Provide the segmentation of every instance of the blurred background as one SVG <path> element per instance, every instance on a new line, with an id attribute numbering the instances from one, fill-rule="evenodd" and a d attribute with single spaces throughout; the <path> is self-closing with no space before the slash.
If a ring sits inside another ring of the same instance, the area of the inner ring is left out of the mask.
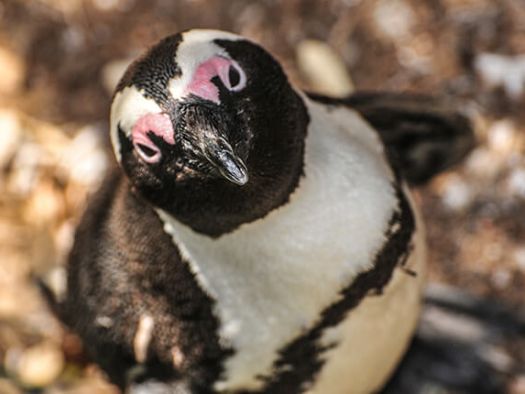
<path id="1" fill-rule="evenodd" d="M 188 28 L 217 28 L 236 32 L 258 41 L 280 60 L 296 85 L 334 95 L 346 95 L 354 89 L 420 92 L 460 99 L 474 123 L 479 144 L 463 165 L 416 191 L 427 223 L 430 254 L 429 299 L 422 321 L 422 335 L 449 336 L 461 355 L 465 344 L 483 365 L 486 381 L 477 389 L 459 384 L 425 383 L 420 393 L 499 392 L 525 394 L 525 24 L 525 1 L 521 0 L 185 0 L 0 0 L 0 394 L 39 393 L 51 394 L 115 393 L 114 388 L 105 383 L 98 369 L 89 363 L 78 340 L 55 321 L 32 282 L 32 276 L 45 277 L 56 290 L 64 285 L 62 265 L 73 240 L 74 230 L 90 193 L 94 191 L 113 160 L 109 146 L 108 115 L 112 90 L 129 61 L 163 36 Z M 463 368 L 471 372 L 472 363 L 451 361 L 439 370 L 447 378 Z M 455 306 L 452 315 L 440 309 L 448 303 Z"/>

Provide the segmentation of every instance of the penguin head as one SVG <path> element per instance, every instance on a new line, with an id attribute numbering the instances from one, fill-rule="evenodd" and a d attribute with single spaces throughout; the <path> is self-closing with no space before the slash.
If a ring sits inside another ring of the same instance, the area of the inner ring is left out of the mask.
<path id="1" fill-rule="evenodd" d="M 256 44 L 234 34 L 210 30 L 189 30 L 163 39 L 129 67 L 116 89 L 111 108 L 111 137 L 116 156 L 132 184 L 156 205 L 165 208 L 181 188 L 190 187 L 205 190 L 208 184 L 212 190 L 233 193 L 256 188 L 266 179 L 285 179 L 290 169 L 290 161 L 301 154 L 307 116 L 301 99 L 289 83 L 279 63 L 267 52 Z"/>

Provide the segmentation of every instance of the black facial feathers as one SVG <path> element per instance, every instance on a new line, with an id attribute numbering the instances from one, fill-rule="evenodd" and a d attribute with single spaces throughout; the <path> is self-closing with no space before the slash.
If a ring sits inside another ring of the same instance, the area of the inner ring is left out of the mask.
<path id="1" fill-rule="evenodd" d="M 140 90 L 142 90 L 145 97 L 154 99 L 161 107 L 165 104 L 169 102 L 169 95 L 167 90 L 167 86 L 170 79 L 180 75 L 181 71 L 175 60 L 175 55 L 178 47 L 183 38 L 180 33 L 175 35 L 169 36 L 164 39 L 154 46 L 140 58 L 129 67 L 117 86 L 115 93 L 116 93 L 129 86 L 135 86 Z"/>

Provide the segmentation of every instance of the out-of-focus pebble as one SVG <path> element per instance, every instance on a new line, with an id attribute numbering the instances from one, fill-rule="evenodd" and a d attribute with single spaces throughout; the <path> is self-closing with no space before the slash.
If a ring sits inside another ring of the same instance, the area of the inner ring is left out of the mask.
<path id="1" fill-rule="evenodd" d="M 442 201 L 444 205 L 448 208 L 452 210 L 461 210 L 467 207 L 473 198 L 473 192 L 470 186 L 458 176 L 452 176 L 444 185 L 442 196 Z"/>
<path id="2" fill-rule="evenodd" d="M 18 150 L 13 162 L 12 172 L 7 183 L 7 189 L 8 191 L 21 197 L 27 196 L 33 189 L 38 178 L 38 173 L 44 161 L 45 153 L 41 146 L 34 143 L 24 143 Z"/>
<path id="3" fill-rule="evenodd" d="M 59 12 L 66 14 L 72 13 L 79 9 L 82 6 L 84 6 L 85 2 L 84 0 L 70 0 L 66 1 L 48 0 L 39 0 L 40 3 L 45 4 L 46 7 L 49 7 Z"/>
<path id="4" fill-rule="evenodd" d="M 508 269 L 499 268 L 495 270 L 494 271 L 491 276 L 491 280 L 495 287 L 499 289 L 503 289 L 507 287 L 510 282 L 512 278 L 512 274 L 511 273 Z"/>
<path id="5" fill-rule="evenodd" d="M 522 198 L 525 198 L 525 168 L 514 168 L 511 172 L 508 177 L 507 182 L 507 186 L 510 194 L 515 195 Z"/>
<path id="6" fill-rule="evenodd" d="M 100 137 L 102 132 L 96 125 L 88 125 L 79 130 L 69 146 L 64 150 L 61 162 L 62 168 L 74 182 L 90 187 L 95 187 L 100 182 L 104 175 L 108 165 L 108 159 L 104 150 Z"/>
<path id="7" fill-rule="evenodd" d="M 22 131 L 20 122 L 14 111 L 6 110 L 0 110 L 0 139 L 2 142 L 0 145 L 0 169 L 5 167 L 14 156 L 22 138 Z"/>
<path id="8" fill-rule="evenodd" d="M 513 255 L 514 260 L 518 269 L 525 273 L 525 246 L 523 246 L 515 249 Z"/>
<path id="9" fill-rule="evenodd" d="M 0 291 L 0 317 L 5 318 L 15 318 L 19 316 L 24 312 L 32 312 L 35 308 L 36 303 L 34 298 L 30 298 L 27 294 L 24 294 L 18 298 L 14 298 L 11 294 L 16 293 L 28 292 L 27 288 L 16 284 L 10 284 L 1 288 Z"/>
<path id="10" fill-rule="evenodd" d="M 420 53 L 413 48 L 409 47 L 400 47 L 397 52 L 397 56 L 399 61 L 402 66 L 416 70 L 422 74 L 428 74 L 432 72 L 433 64 L 431 60 L 431 56 L 426 55 Z"/>
<path id="11" fill-rule="evenodd" d="M 497 242 L 489 242 L 484 245 L 483 249 L 484 259 L 488 261 L 496 262 L 502 258 L 504 254 L 504 250 L 503 245 Z M 500 276 L 507 276 L 504 269 L 504 271 L 501 271 Z"/>
<path id="12" fill-rule="evenodd" d="M 476 149 L 471 153 L 466 161 L 465 166 L 469 174 L 480 178 L 489 179 L 494 177 L 502 170 L 504 163 L 504 158 L 493 151 L 485 147 L 481 147 Z"/>
<path id="13" fill-rule="evenodd" d="M 31 194 L 25 205 L 24 214 L 24 219 L 29 223 L 39 226 L 53 222 L 64 215 L 64 198 L 62 194 L 49 180 L 46 181 L 42 180 Z"/>
<path id="14" fill-rule="evenodd" d="M 517 135 L 516 128 L 513 122 L 506 120 L 502 120 L 500 121 L 494 122 L 488 131 L 488 141 L 489 147 L 499 153 L 504 154 L 508 154 L 514 150 L 516 146 L 517 139 Z"/>
<path id="15" fill-rule="evenodd" d="M 75 225 L 72 220 L 66 220 L 65 222 L 61 223 L 59 227 L 54 231 L 53 236 L 56 250 L 64 257 L 68 254 L 72 247 L 73 246 L 75 230 Z"/>
<path id="16" fill-rule="evenodd" d="M 73 53 L 80 51 L 85 45 L 86 41 L 86 37 L 84 32 L 79 27 L 75 26 L 69 26 L 63 30 L 61 37 L 61 42 L 66 51 Z"/>
<path id="17" fill-rule="evenodd" d="M 135 2 L 135 0 L 92 0 L 94 6 L 102 11 L 124 11 L 130 8 Z"/>
<path id="18" fill-rule="evenodd" d="M 119 0 L 92 0 L 93 4 L 99 9 L 103 11 L 109 11 L 114 9 L 118 7 L 118 6 L 121 1 Z"/>
<path id="19" fill-rule="evenodd" d="M 39 145 L 46 154 L 46 162 L 43 164 L 54 165 L 55 164 L 61 153 L 70 143 L 71 139 L 63 127 L 59 127 L 50 123 L 39 120 L 29 117 L 24 117 L 24 122 L 25 128 L 31 136 L 31 142 Z"/>
<path id="20" fill-rule="evenodd" d="M 9 49 L 4 47 L 0 47 L 0 70 L 2 70 L 2 76 L 0 79 L 0 94 L 2 95 L 14 93 L 20 86 L 23 80 L 25 71 L 23 62 L 17 54 Z"/>
<path id="21" fill-rule="evenodd" d="M 483 81 L 487 86 L 493 88 L 502 86 L 511 99 L 517 100 L 522 97 L 525 85 L 525 55 L 511 56 L 505 56 L 500 54 L 488 53 L 481 53 L 476 58 L 474 62 L 475 68 Z"/>
<path id="22" fill-rule="evenodd" d="M 63 299 L 66 292 L 67 284 L 67 278 L 65 268 L 62 266 L 55 266 L 45 275 L 44 280 L 46 284 L 53 293 L 56 299 L 60 301 Z"/>
<path id="23" fill-rule="evenodd" d="M 379 30 L 382 33 L 394 41 L 397 40 L 409 37 L 415 21 L 416 17 L 411 7 L 404 0 L 379 0 L 376 5 L 373 16 L 375 25 Z"/>
<path id="24" fill-rule="evenodd" d="M 119 81 L 128 67 L 134 59 L 134 57 L 127 57 L 129 58 L 120 59 L 112 61 L 106 64 L 102 69 L 101 73 L 101 77 L 103 85 L 109 94 L 112 94 L 116 87 Z"/>
<path id="25" fill-rule="evenodd" d="M 333 49 L 323 42 L 315 40 L 304 40 L 298 45 L 296 54 L 299 68 L 308 82 L 315 91 L 337 97 L 342 97 L 348 95 L 354 90 L 354 86 L 349 74 L 341 58 L 337 55 Z"/>
<path id="26" fill-rule="evenodd" d="M 14 375 L 19 382 L 27 387 L 43 387 L 52 383 L 60 374 L 64 366 L 64 362 L 63 355 L 59 347 L 51 343 L 42 343 L 23 350 L 10 348 L 6 355 L 5 363 L 8 371 Z"/>

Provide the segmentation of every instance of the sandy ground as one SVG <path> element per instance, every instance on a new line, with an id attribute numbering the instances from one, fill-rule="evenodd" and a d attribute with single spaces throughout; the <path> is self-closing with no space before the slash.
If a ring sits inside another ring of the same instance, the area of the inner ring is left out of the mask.
<path id="1" fill-rule="evenodd" d="M 107 118 L 112 88 L 128 60 L 166 34 L 193 27 L 221 28 L 240 33 L 260 42 L 281 60 L 293 81 L 301 87 L 342 95 L 351 89 L 423 92 L 462 99 L 464 109 L 474 121 L 479 145 L 461 167 L 441 176 L 417 191 L 427 225 L 431 260 L 430 279 L 500 303 L 518 314 L 525 312 L 525 106 L 525 3 L 521 0 L 292 0 L 288 1 L 120 0 L 0 0 L 0 285 L 0 393 L 42 392 L 48 394 L 114 393 L 114 388 L 104 383 L 98 370 L 87 361 L 77 339 L 64 331 L 48 312 L 31 280 L 32 275 L 45 276 L 59 288 L 63 283 L 60 270 L 72 241 L 74 229 L 90 194 L 97 186 L 111 160 L 107 132 Z M 525 393 L 525 372 L 516 367 L 508 376 L 508 393 Z M 514 364 L 525 366 L 525 345 L 520 343 L 509 354 Z"/>

